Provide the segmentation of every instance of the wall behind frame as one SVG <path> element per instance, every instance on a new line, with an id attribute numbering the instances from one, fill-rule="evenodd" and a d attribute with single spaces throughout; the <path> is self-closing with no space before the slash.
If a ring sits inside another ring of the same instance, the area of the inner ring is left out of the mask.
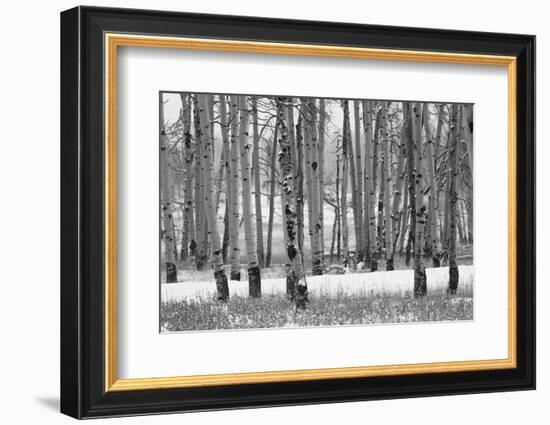
<path id="1" fill-rule="evenodd" d="M 1 290 L 0 327 L 3 349 L 0 353 L 1 396 L 5 401 L 0 417 L 3 422 L 16 424 L 40 420 L 41 424 L 75 423 L 58 413 L 59 371 L 59 42 L 59 12 L 79 4 L 73 1 L 55 0 L 50 2 L 11 2 L 4 9 L 1 19 L 3 64 L 0 81 L 0 115 L 2 119 L 0 127 L 0 206 L 0 274 Z M 516 424 L 531 419 L 531 423 L 542 423 L 548 415 L 542 404 L 550 398 L 550 365 L 544 360 L 550 358 L 550 309 L 543 308 L 550 295 L 547 284 L 550 272 L 542 268 L 544 259 L 550 258 L 550 247 L 542 242 L 550 237 L 550 223 L 539 220 L 537 228 L 539 266 L 538 271 L 538 391 L 523 392 L 295 407 L 247 410 L 109 420 L 109 423 L 142 424 L 179 424 L 184 421 L 189 424 L 273 424 L 309 422 L 317 424 L 335 424 L 345 418 L 348 423 L 377 423 L 440 424 L 443 418 L 448 425 L 462 424 L 482 418 L 500 424 Z M 542 2 L 525 0 L 520 3 L 507 1 L 496 3 L 467 0 L 445 5 L 435 0 L 417 2 L 394 0 L 390 3 L 343 0 L 336 2 L 300 2 L 285 0 L 269 3 L 250 0 L 185 2 L 165 0 L 92 1 L 97 6 L 145 8 L 288 18 L 486 31 L 528 33 L 537 35 L 538 93 L 550 93 L 550 85 L 546 76 L 550 74 L 550 34 Z M 550 156 L 550 146 L 541 142 L 538 147 L 538 186 L 543 188 L 550 183 L 550 168 L 541 161 Z M 538 190 L 538 217 L 550 216 L 550 198 L 546 189 Z M 550 107 L 547 102 L 538 101 L 538 117 L 550 117 Z M 550 140 L 550 130 L 542 124 L 537 140 Z"/>

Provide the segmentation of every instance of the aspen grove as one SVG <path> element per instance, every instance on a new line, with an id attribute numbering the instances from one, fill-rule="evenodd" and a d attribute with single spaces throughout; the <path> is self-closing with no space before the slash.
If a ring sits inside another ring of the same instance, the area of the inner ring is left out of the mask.
<path id="1" fill-rule="evenodd" d="M 159 117 L 161 285 L 172 298 L 162 299 L 161 319 L 165 330 L 175 330 L 369 323 L 399 321 L 471 319 L 473 246 L 473 104 L 378 100 L 164 92 L 160 94 Z M 378 316 L 365 288 L 383 278 L 385 282 L 370 298 L 384 297 L 383 307 L 397 312 L 409 307 L 412 316 Z M 331 281 L 322 276 L 345 274 L 347 291 L 330 289 Z M 346 319 L 328 317 L 340 307 L 327 307 L 336 297 Z M 428 314 L 430 296 L 436 297 L 438 313 L 434 316 Z M 206 315 L 242 318 L 217 324 Z M 351 317 L 348 307 L 352 304 L 362 311 L 360 318 Z M 202 319 L 191 317 L 191 312 L 201 308 Z M 244 313 L 248 308 L 263 309 L 251 316 Z M 394 279 L 399 279 L 400 292 L 392 291 Z"/>

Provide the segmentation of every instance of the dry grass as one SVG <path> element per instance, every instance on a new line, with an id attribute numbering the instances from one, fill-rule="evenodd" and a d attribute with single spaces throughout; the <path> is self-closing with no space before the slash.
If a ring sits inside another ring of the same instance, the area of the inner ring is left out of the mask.
<path id="1" fill-rule="evenodd" d="M 161 310 L 161 324 L 163 332 L 205 330 L 266 328 L 349 325 L 414 322 L 469 320 L 473 319 L 473 295 L 472 286 L 460 289 L 458 295 L 450 296 L 443 291 L 435 291 L 422 299 L 416 299 L 407 293 L 404 297 L 384 294 L 375 295 L 366 293 L 348 294 L 341 292 L 331 296 L 324 294 L 310 297 L 310 301 L 305 311 L 296 311 L 294 305 L 282 295 L 270 295 L 257 299 L 235 296 L 228 303 L 224 304 L 208 299 L 204 299 L 163 303 Z"/>

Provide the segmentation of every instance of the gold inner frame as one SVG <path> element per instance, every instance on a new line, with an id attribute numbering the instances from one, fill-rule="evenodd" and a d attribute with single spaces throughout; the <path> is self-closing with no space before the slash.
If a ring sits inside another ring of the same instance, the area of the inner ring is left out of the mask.
<path id="1" fill-rule="evenodd" d="M 105 260 L 105 391 L 122 391 L 278 382 L 416 374 L 421 373 L 442 373 L 464 371 L 477 371 L 516 368 L 516 254 L 517 250 L 516 213 L 516 57 L 503 56 L 382 49 L 313 45 L 152 36 L 105 33 L 105 51 Z M 116 164 L 117 48 L 120 46 L 241 52 L 271 54 L 317 56 L 400 61 L 502 66 L 507 68 L 508 76 L 508 357 L 504 359 L 371 366 L 239 373 L 129 379 L 118 379 L 116 371 L 117 354 L 116 293 L 116 207 Z"/>

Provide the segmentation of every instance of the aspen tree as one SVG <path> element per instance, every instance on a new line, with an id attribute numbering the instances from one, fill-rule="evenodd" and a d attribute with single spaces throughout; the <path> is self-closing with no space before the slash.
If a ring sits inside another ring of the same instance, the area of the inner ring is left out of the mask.
<path id="1" fill-rule="evenodd" d="M 358 191 L 356 171 L 356 158 L 354 152 L 354 146 L 352 137 L 349 108 L 349 101 L 346 101 L 348 113 L 343 117 L 346 121 L 345 132 L 347 132 L 346 137 L 347 145 L 346 143 L 347 157 L 349 164 L 349 180 L 351 184 L 352 204 L 352 209 L 354 220 L 354 229 L 355 239 L 356 255 L 361 249 L 361 241 L 362 243 L 360 216 L 361 215 L 360 208 L 358 204 Z"/>
<path id="2" fill-rule="evenodd" d="M 304 240 L 304 148 L 303 119 L 303 115 L 301 112 L 298 117 L 298 121 L 296 125 L 296 147 L 297 157 L 295 175 L 296 204 L 297 224 L 297 238 L 301 253 L 303 252 Z M 290 117 L 290 112 L 288 116 Z"/>
<path id="3" fill-rule="evenodd" d="M 341 208 L 342 230 L 342 247 L 345 267 L 349 266 L 349 247 L 348 234 L 347 211 L 348 174 L 348 147 L 350 143 L 348 139 L 349 135 L 348 126 L 349 128 L 349 104 L 347 100 L 343 100 L 342 104 L 344 115 L 343 121 L 342 142 L 342 177 L 341 200 Z"/>
<path id="4" fill-rule="evenodd" d="M 222 104 L 225 100 L 225 96 L 221 95 L 218 95 L 218 121 L 215 120 L 214 110 L 214 106 L 216 103 L 214 95 L 208 95 L 210 120 L 211 119 L 210 131 L 212 138 L 212 162 L 214 167 L 215 157 L 214 155 L 215 139 L 214 125 L 217 121 L 220 127 L 220 131 L 222 135 L 222 148 L 219 157 L 218 168 L 216 169 L 217 175 L 215 181 L 215 209 L 217 214 L 221 198 L 222 189 L 222 185 L 224 178 L 224 172 L 226 169 L 226 158 L 224 146 L 224 131 L 225 133 L 225 137 L 229 137 L 226 125 L 224 129 L 222 114 Z M 225 121 L 227 121 L 227 117 L 225 117 Z"/>
<path id="5" fill-rule="evenodd" d="M 369 262 L 370 271 L 376 271 L 378 267 L 378 263 L 376 249 L 376 218 L 374 205 L 375 203 L 375 176 L 373 172 L 374 167 L 373 152 L 372 113 L 372 105 L 370 101 L 363 101 L 364 122 L 365 144 L 365 160 L 364 211 L 364 220 L 368 227 L 367 235 L 368 253 L 367 255 Z"/>
<path id="6" fill-rule="evenodd" d="M 363 175 L 361 155 L 361 142 L 360 119 L 360 101 L 354 100 L 354 113 L 355 159 L 355 167 L 356 175 L 351 178 L 356 179 L 356 195 L 355 206 L 357 211 L 353 217 L 357 219 L 356 230 L 356 245 L 357 261 L 364 261 L 363 230 Z"/>
<path id="7" fill-rule="evenodd" d="M 231 159 L 229 163 L 231 170 L 230 198 L 231 202 L 231 207 L 229 215 L 230 239 L 230 260 L 231 266 L 230 279 L 239 281 L 241 277 L 240 268 L 239 228 L 239 198 L 238 194 L 239 186 L 239 113 L 238 96 L 232 95 L 230 98 L 230 122 L 231 128 L 230 143 L 231 147 L 230 151 Z"/>
<path id="8" fill-rule="evenodd" d="M 424 193 L 422 189 L 423 152 L 422 139 L 422 128 L 421 103 L 412 103 L 412 127 L 414 154 L 414 182 L 413 180 L 415 195 L 415 226 L 414 249 L 414 297 L 422 297 L 427 295 L 427 291 L 426 274 L 424 260 L 424 241 L 426 217 L 426 209 L 424 205 Z"/>
<path id="9" fill-rule="evenodd" d="M 280 171 L 282 175 L 282 186 L 284 197 L 284 211 L 286 223 L 287 244 L 286 247 L 287 263 L 291 265 L 287 270 L 287 293 L 294 301 L 297 309 L 305 309 L 308 301 L 307 285 L 303 268 L 301 249 L 298 240 L 297 232 L 296 191 L 294 182 L 295 174 L 292 164 L 291 152 L 292 152 L 288 137 L 287 129 L 282 108 L 278 107 L 278 115 L 277 124 L 279 136 L 279 157 Z M 280 104 L 285 99 L 279 99 Z"/>
<path id="10" fill-rule="evenodd" d="M 209 128 L 210 136 L 212 141 L 214 141 L 214 128 L 213 124 L 214 118 L 214 96 L 209 94 L 207 96 L 206 94 L 207 104 L 208 116 L 211 122 Z M 212 169 L 215 158 L 215 145 L 213 142 L 211 145 L 211 157 Z M 212 186 L 212 191 L 214 191 L 214 186 Z"/>
<path id="11" fill-rule="evenodd" d="M 437 217 L 440 222 L 440 209 L 441 211 L 440 193 L 442 188 L 443 176 L 443 170 L 442 161 L 439 162 L 439 166 L 437 166 L 437 158 L 438 160 L 441 144 L 441 140 L 444 117 L 444 104 L 437 104 L 437 122 L 434 147 L 434 162 L 436 173 L 436 178 L 437 184 L 435 198 Z M 442 245 L 446 242 L 441 238 L 442 234 L 442 227 L 441 225 L 438 233 L 439 237 L 439 259 L 441 263 L 442 249 Z"/>
<path id="12" fill-rule="evenodd" d="M 306 184 L 308 211 L 308 220 L 312 259 L 312 273 L 315 275 L 322 275 L 323 269 L 319 240 L 319 233 L 321 224 L 319 222 L 319 189 L 318 166 L 317 156 L 318 152 L 317 140 L 315 128 L 315 104 L 311 99 L 303 100 L 304 121 L 305 163 Z"/>
<path id="13" fill-rule="evenodd" d="M 363 182 L 363 196 L 362 194 L 363 201 L 362 210 L 363 214 L 362 221 L 362 233 L 363 239 L 362 243 L 363 251 L 363 260 L 365 263 L 365 269 L 370 266 L 369 241 L 369 202 L 370 168 L 369 164 L 370 164 L 369 156 L 371 155 L 370 150 L 370 146 L 368 142 L 368 138 L 373 136 L 368 134 L 370 131 L 371 122 L 370 112 L 367 107 L 368 101 L 362 101 L 362 115 L 364 138 L 364 147 Z"/>
<path id="14" fill-rule="evenodd" d="M 392 251 L 391 258 L 394 259 L 397 248 L 398 242 L 401 238 L 401 230 L 404 215 L 406 218 L 406 201 L 403 202 L 403 209 L 399 209 L 404 190 L 404 185 L 406 174 L 404 167 L 407 151 L 405 139 L 405 120 L 403 120 L 400 133 L 397 151 L 397 163 L 396 176 L 393 194 L 391 218 L 392 222 Z"/>
<path id="15" fill-rule="evenodd" d="M 449 176 L 450 180 L 449 189 L 449 234 L 448 238 L 449 242 L 449 275 L 448 292 L 455 295 L 459 282 L 459 273 L 456 258 L 456 241 L 457 219 L 457 198 L 458 196 L 456 186 L 458 147 L 458 131 L 457 124 L 458 106 L 454 103 L 451 108 L 450 127 L 449 136 L 450 134 L 449 153 Z"/>
<path id="16" fill-rule="evenodd" d="M 341 166 L 340 168 L 341 159 L 339 154 L 337 154 L 336 165 L 336 186 L 335 184 L 336 197 L 335 220 L 337 228 L 337 259 L 340 260 L 341 254 L 341 207 L 340 184 L 341 179 L 340 176 L 340 172 Z M 337 145 L 337 151 L 339 150 Z"/>
<path id="17" fill-rule="evenodd" d="M 226 276 L 224 271 L 221 250 L 221 243 L 217 227 L 217 220 L 214 202 L 215 201 L 213 187 L 212 176 L 213 174 L 211 169 L 205 168 L 204 179 L 204 184 L 205 188 L 204 195 L 204 200 L 206 208 L 206 217 L 208 224 L 208 233 L 211 245 L 211 259 L 214 270 L 214 275 L 216 283 L 218 301 L 227 301 L 229 298 L 229 290 Z M 211 119 L 209 116 L 208 97 L 205 95 L 198 95 L 199 110 L 201 127 L 200 130 L 200 139 L 196 142 L 203 145 L 203 160 L 205 164 L 212 164 L 212 144 Z"/>
<path id="18" fill-rule="evenodd" d="M 319 113 L 318 136 L 318 164 L 319 186 L 319 221 L 320 225 L 319 238 L 319 242 L 322 262 L 324 263 L 325 248 L 324 233 L 324 211 L 325 183 L 324 177 L 325 170 L 324 161 L 326 122 L 326 108 L 325 99 L 320 98 L 319 101 Z M 291 125 L 289 123 L 289 128 L 293 130 Z"/>
<path id="19" fill-rule="evenodd" d="M 383 118 L 381 130 L 382 134 L 383 152 L 383 161 L 382 178 L 385 184 L 380 186 L 383 190 L 384 227 L 385 245 L 385 252 L 386 270 L 389 271 L 394 270 L 393 245 L 393 226 L 391 210 L 391 152 L 391 139 L 389 131 L 389 123 L 388 114 L 389 102 L 383 102 L 382 107 L 382 114 Z"/>
<path id="20" fill-rule="evenodd" d="M 224 231 L 222 247 L 222 256 L 225 264 L 227 257 L 227 253 L 230 243 L 230 216 L 232 204 L 231 196 L 232 188 L 232 171 L 230 163 L 231 159 L 230 153 L 231 149 L 229 130 L 227 106 L 227 99 L 225 95 L 219 95 L 219 109 L 222 139 L 222 144 L 225 175 L 225 202 L 224 225 Z"/>
<path id="21" fill-rule="evenodd" d="M 261 276 L 257 258 L 255 230 L 252 224 L 253 215 L 251 205 L 251 186 L 250 181 L 252 172 L 250 164 L 250 144 L 248 143 L 249 133 L 249 121 L 250 117 L 249 106 L 245 95 L 238 97 L 240 115 L 239 126 L 239 141 L 241 170 L 242 188 L 242 210 L 246 249 L 248 268 L 249 294 L 252 297 L 261 297 Z"/>
<path id="22" fill-rule="evenodd" d="M 287 136 L 290 144 L 291 154 L 291 159 L 293 168 L 295 175 L 294 179 L 296 184 L 298 176 L 298 167 L 303 165 L 298 161 L 298 154 L 296 136 L 296 129 L 294 123 L 294 110 L 295 110 L 293 98 L 287 98 L 284 103 L 285 104 L 281 103 L 282 111 L 286 124 Z M 301 169 L 302 174 L 304 169 Z"/>
<path id="23" fill-rule="evenodd" d="M 188 95 L 181 94 L 182 108 L 182 112 L 184 147 L 185 174 L 184 189 L 184 219 L 182 245 L 182 258 L 184 262 L 190 253 L 189 250 L 190 245 L 195 244 L 195 237 L 194 233 L 195 227 L 194 223 L 192 194 L 193 174 L 192 165 L 193 159 L 191 129 L 191 107 Z"/>
<path id="24" fill-rule="evenodd" d="M 432 257 L 433 267 L 440 267 L 440 258 L 439 239 L 437 235 L 437 188 L 435 168 L 434 143 L 429 117 L 429 103 L 423 104 L 423 121 L 426 138 L 427 148 L 427 158 L 426 163 L 428 174 L 429 195 L 428 208 L 428 221 L 427 226 L 429 230 L 426 233 L 426 237 L 429 238 L 427 242 L 427 255 Z"/>
<path id="25" fill-rule="evenodd" d="M 378 245 L 378 255 L 381 255 L 386 244 L 385 242 L 384 209 L 385 201 L 384 199 L 386 188 L 387 179 L 385 170 L 387 161 L 384 155 L 387 124 L 388 119 L 387 114 L 386 102 L 381 102 L 381 105 L 379 113 L 378 128 L 376 136 L 376 146 L 378 146 L 378 155 L 380 159 L 380 181 L 378 197 L 377 214 L 377 227 L 378 235 L 377 233 Z M 380 147 L 380 142 L 383 145 Z"/>
<path id="26" fill-rule="evenodd" d="M 461 202 L 457 202 L 457 206 L 456 207 L 457 211 L 457 215 L 456 222 L 458 234 L 459 239 L 462 244 L 466 244 L 466 228 L 462 211 L 462 204 Z"/>
<path id="27" fill-rule="evenodd" d="M 403 178 L 402 183 L 401 190 L 403 194 L 403 203 L 401 215 L 401 219 L 399 235 L 396 249 L 399 255 L 403 255 L 403 250 L 409 216 L 409 201 L 408 178 L 407 169 L 408 165 L 407 158 L 408 152 L 406 148 L 403 151 L 404 161 Z M 405 131 L 402 143 L 405 147 L 407 146 L 406 132 Z"/>
<path id="28" fill-rule="evenodd" d="M 381 251 L 383 242 L 382 239 L 382 221 L 380 199 L 376 200 L 376 193 L 378 178 L 378 174 L 383 174 L 378 172 L 379 161 L 380 157 L 379 152 L 379 139 L 382 120 L 382 108 L 377 109 L 373 135 L 372 175 L 373 189 L 373 204 L 375 211 L 374 213 L 376 226 L 375 251 L 377 261 Z M 381 186 L 383 183 L 383 179 L 379 178 Z M 379 195 L 381 192 L 379 188 Z"/>
<path id="29" fill-rule="evenodd" d="M 163 224 L 164 256 L 164 261 L 166 276 L 166 283 L 172 283 L 177 282 L 177 267 L 175 255 L 175 247 L 174 228 L 172 212 L 172 204 L 169 179 L 168 166 L 167 138 L 166 133 L 164 115 L 164 97 L 162 93 L 159 100 L 160 102 L 159 132 L 160 144 L 160 156 L 161 164 L 160 168 L 162 172 L 161 177 L 162 210 Z"/>
<path id="30" fill-rule="evenodd" d="M 210 94 L 206 95 L 207 109 L 207 114 L 209 129 L 209 134 L 211 142 L 210 145 L 210 159 L 206 165 L 205 169 L 209 172 L 212 183 L 209 189 L 210 195 L 214 201 L 214 206 L 216 214 L 218 209 L 219 192 L 217 192 L 216 187 L 221 180 L 221 172 L 224 170 L 221 166 L 218 168 L 219 172 L 219 178 L 214 178 L 215 172 L 215 150 L 214 123 L 214 96 Z"/>
<path id="31" fill-rule="evenodd" d="M 468 156 L 468 162 L 471 172 L 473 172 L 473 104 L 465 104 L 461 106 L 463 111 L 462 116 L 462 125 L 464 129 L 464 133 Z"/>
<path id="32" fill-rule="evenodd" d="M 407 180 L 408 203 L 409 207 L 408 212 L 408 232 L 406 241 L 405 256 L 405 262 L 408 267 L 409 265 L 415 237 L 416 213 L 415 180 L 415 155 L 413 135 L 413 130 L 411 104 L 410 102 L 403 102 L 404 127 L 405 125 L 404 135 L 407 147 L 407 155 L 406 159 L 407 165 Z"/>
<path id="33" fill-rule="evenodd" d="M 449 256 L 449 229 L 450 207 L 450 183 L 451 179 L 450 174 L 451 150 L 450 147 L 452 135 L 451 134 L 451 119 L 452 105 L 448 106 L 449 111 L 446 152 L 444 163 L 440 166 L 441 172 L 441 179 L 445 182 L 441 185 L 444 186 L 444 205 L 442 233 L 441 241 L 443 246 L 442 259 L 443 265 L 447 265 Z"/>
<path id="34" fill-rule="evenodd" d="M 278 135 L 278 126 L 276 123 L 273 135 L 273 142 L 271 146 L 270 165 L 270 181 L 268 223 L 267 246 L 265 262 L 265 267 L 270 267 L 272 255 L 272 243 L 273 235 L 275 194 L 276 170 Z M 277 118 L 279 114 L 279 110 L 277 108 Z"/>
<path id="35" fill-rule="evenodd" d="M 297 229 L 297 235 L 298 245 L 300 249 L 300 255 L 303 255 L 304 219 L 304 154 L 303 143 L 302 120 L 302 114 L 300 113 L 297 126 L 295 125 L 294 116 L 295 109 L 293 97 L 285 99 L 286 107 L 284 117 L 286 120 L 286 127 L 287 135 L 290 145 L 291 160 L 294 174 L 294 185 L 296 193 Z M 303 263 L 303 257 L 299 260 Z"/>
<path id="36" fill-rule="evenodd" d="M 467 150 L 470 179 L 469 181 L 473 181 L 473 105 L 471 104 L 461 104 L 462 114 L 462 131 Z M 468 186 L 465 191 L 465 197 L 469 200 L 464 204 L 465 216 L 465 225 L 467 226 L 466 239 L 468 243 L 472 243 L 472 226 L 473 222 L 472 218 L 473 214 L 472 193 L 472 187 Z"/>
<path id="37" fill-rule="evenodd" d="M 205 198 L 204 193 L 205 189 L 204 184 L 204 167 L 205 169 L 203 147 L 201 143 L 196 143 L 195 156 L 195 192 L 194 196 L 195 204 L 195 219 L 197 244 L 195 250 L 195 261 L 196 269 L 200 271 L 205 269 L 208 256 L 208 236 L 207 231 L 208 227 L 206 217 L 206 210 L 204 200 Z M 198 100 L 198 96 L 194 94 L 193 101 L 194 131 L 196 141 L 200 140 L 201 124 Z"/>
<path id="38" fill-rule="evenodd" d="M 260 169 L 259 162 L 260 158 L 259 143 L 258 119 L 257 98 L 255 97 L 251 97 L 252 115 L 253 139 L 253 166 L 254 188 L 253 193 L 255 201 L 256 231 L 256 247 L 259 266 L 260 268 L 265 266 L 263 235 L 262 207 L 261 204 L 261 192 Z"/>

